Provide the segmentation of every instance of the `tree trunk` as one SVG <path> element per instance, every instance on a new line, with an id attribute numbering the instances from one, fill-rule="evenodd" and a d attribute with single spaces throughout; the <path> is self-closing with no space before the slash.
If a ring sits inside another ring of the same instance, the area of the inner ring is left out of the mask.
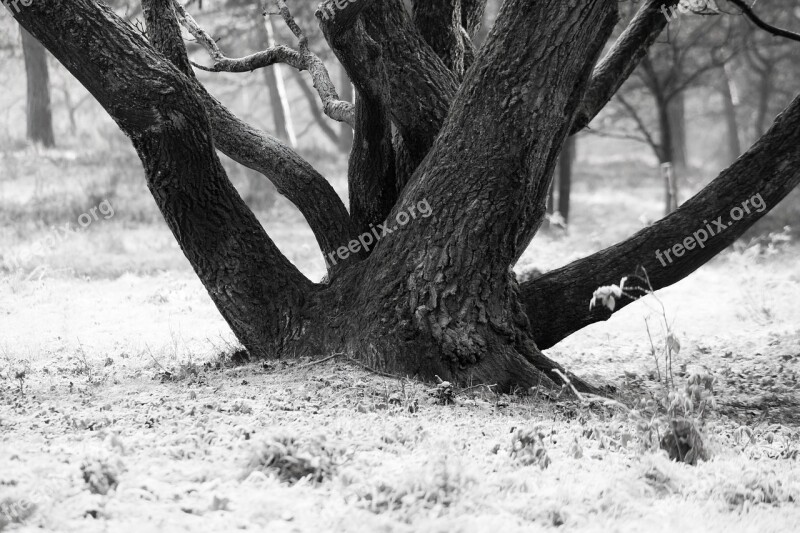
<path id="1" fill-rule="evenodd" d="M 754 134 L 757 139 L 764 134 L 766 128 L 767 120 L 769 113 L 769 103 L 774 91 L 773 68 L 768 64 L 760 75 L 759 85 L 758 102 L 754 124 Z"/>
<path id="2" fill-rule="evenodd" d="M 736 93 L 734 82 L 728 75 L 727 68 L 722 68 L 723 76 L 720 82 L 719 89 L 722 99 L 726 127 L 727 149 L 727 158 L 726 163 L 729 164 L 741 155 L 741 145 L 740 140 L 736 106 L 738 98 L 735 97 Z"/>
<path id="3" fill-rule="evenodd" d="M 282 69 L 282 65 L 277 64 L 262 70 L 269 94 L 276 135 L 287 143 L 293 148 L 297 146 L 297 141 L 292 120 L 291 111 L 286 92 Z M 266 49 L 275 45 L 273 21 L 271 17 L 262 17 L 259 9 L 258 15 L 261 19 L 258 23 L 261 40 L 261 49 Z"/>
<path id="4" fill-rule="evenodd" d="M 677 176 L 685 176 L 688 168 L 685 108 L 685 94 L 681 92 L 671 98 L 667 105 L 667 109 L 671 139 L 670 145 L 672 154 L 669 160 L 673 165 Z"/>
<path id="5" fill-rule="evenodd" d="M 49 74 L 45 47 L 25 30 L 21 28 L 23 52 L 25 61 L 27 84 L 27 138 L 35 143 L 39 143 L 46 147 L 51 147 L 55 145 L 52 121 Z"/>

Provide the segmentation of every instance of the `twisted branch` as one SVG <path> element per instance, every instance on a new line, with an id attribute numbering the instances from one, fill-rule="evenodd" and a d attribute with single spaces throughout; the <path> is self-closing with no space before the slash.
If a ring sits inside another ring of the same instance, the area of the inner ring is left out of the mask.
<path id="1" fill-rule="evenodd" d="M 276 0 L 280 14 L 293 33 L 299 40 L 299 51 L 283 45 L 278 45 L 242 58 L 229 58 L 224 55 L 214 40 L 176 0 L 173 1 L 180 22 L 207 51 L 215 63 L 210 67 L 192 63 L 192 65 L 202 70 L 212 72 L 227 72 L 236 73 L 249 72 L 279 63 L 284 63 L 300 71 L 307 70 L 311 75 L 313 82 L 322 102 L 324 113 L 333 120 L 346 123 L 353 128 L 355 123 L 355 113 L 353 104 L 340 99 L 328 72 L 321 60 L 308 48 L 308 39 L 293 17 L 284 0 Z"/>

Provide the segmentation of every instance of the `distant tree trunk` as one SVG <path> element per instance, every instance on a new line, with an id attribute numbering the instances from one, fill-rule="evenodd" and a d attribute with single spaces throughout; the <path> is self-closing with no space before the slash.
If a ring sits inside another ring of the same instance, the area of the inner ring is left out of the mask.
<path id="1" fill-rule="evenodd" d="M 726 163 L 730 163 L 737 159 L 741 153 L 741 143 L 740 143 L 738 122 L 736 112 L 736 106 L 738 102 L 738 97 L 734 83 L 728 74 L 727 69 L 722 69 L 723 76 L 720 82 L 719 88 L 723 104 L 723 112 L 725 119 L 727 135 L 727 156 Z"/>
<path id="2" fill-rule="evenodd" d="M 670 106 L 668 101 L 660 94 L 656 94 L 655 98 L 657 109 L 660 138 L 659 154 L 660 166 L 665 183 L 665 214 L 671 213 L 677 204 L 676 200 L 678 173 L 673 162 L 675 158 L 673 126 L 672 123 L 673 115 L 670 111 Z"/>
<path id="3" fill-rule="evenodd" d="M 340 95 L 342 100 L 350 102 L 354 101 L 354 95 L 353 86 L 344 67 L 340 67 Z M 353 138 L 353 129 L 347 123 L 342 123 L 340 128 L 339 139 L 339 147 L 342 152 L 349 152 L 352 146 Z"/>
<path id="4" fill-rule="evenodd" d="M 765 133 L 767 121 L 767 117 L 769 113 L 769 102 L 773 92 L 774 81 L 772 68 L 768 64 L 760 75 L 758 101 L 755 121 L 754 124 L 754 134 L 755 138 L 759 138 Z"/>
<path id="5" fill-rule="evenodd" d="M 268 68 L 262 69 L 269 93 L 276 135 L 285 141 L 292 147 L 296 147 L 297 143 L 291 116 L 291 112 L 286 93 L 281 64 L 275 64 Z M 266 17 L 259 25 L 261 29 L 261 37 L 264 48 L 275 46 L 274 29 L 270 18 Z"/>
<path id="6" fill-rule="evenodd" d="M 565 143 L 559 159 L 559 168 L 558 187 L 559 191 L 558 198 L 558 206 L 557 210 L 563 218 L 565 223 L 569 222 L 570 199 L 572 172 L 576 149 L 576 136 L 570 136 Z"/>
<path id="7" fill-rule="evenodd" d="M 687 155 L 686 120 L 685 119 L 685 94 L 682 92 L 673 96 L 669 101 L 667 105 L 667 109 L 669 120 L 669 126 L 671 134 L 671 145 L 672 155 L 670 160 L 677 174 L 682 175 L 686 173 L 688 160 Z"/>
<path id="8" fill-rule="evenodd" d="M 45 48 L 25 30 L 20 28 L 26 70 L 27 84 L 27 138 L 36 143 L 40 143 L 46 147 L 53 147 L 55 143 L 52 122 L 49 75 Z"/>

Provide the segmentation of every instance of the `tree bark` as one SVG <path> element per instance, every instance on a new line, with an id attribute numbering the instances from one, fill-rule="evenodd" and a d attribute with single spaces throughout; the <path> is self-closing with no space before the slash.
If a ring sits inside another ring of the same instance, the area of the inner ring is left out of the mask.
<path id="1" fill-rule="evenodd" d="M 463 78 L 465 49 L 461 32 L 463 16 L 462 7 L 462 0 L 442 0 L 435 2 L 427 0 L 412 0 L 414 23 L 425 40 L 442 60 L 446 66 L 459 80 Z M 471 19 L 470 23 L 475 23 Z"/>
<path id="2" fill-rule="evenodd" d="M 420 356 L 409 362 L 416 373 L 428 379 L 435 375 L 458 381 L 490 379 L 507 386 L 530 386 L 551 381 L 553 362 L 545 358 L 526 334 L 527 322 L 520 309 L 509 266 L 544 218 L 545 199 L 554 167 L 595 61 L 616 20 L 616 5 L 608 2 L 551 2 L 544 6 L 520 0 L 511 0 L 502 12 L 481 53 L 453 103 L 447 119 L 430 153 L 407 185 L 389 217 L 390 222 L 428 199 L 434 213 L 384 237 L 363 265 L 381 265 L 360 280 L 365 288 L 357 292 L 353 304 L 377 318 L 357 323 L 360 334 L 350 347 L 375 368 L 395 370 L 403 352 Z M 524 55 L 509 54 L 507 50 L 526 50 Z M 537 102 L 559 102 L 552 106 L 533 105 Z M 459 187 L 453 187 L 453 176 L 458 176 Z M 583 27 L 584 20 L 596 23 Z M 550 82 L 557 77 L 563 83 Z"/>
<path id="3" fill-rule="evenodd" d="M 27 138 L 33 142 L 38 143 L 46 147 L 53 147 L 55 143 L 53 130 L 49 74 L 45 47 L 21 27 L 22 45 L 25 62 L 27 85 Z"/>

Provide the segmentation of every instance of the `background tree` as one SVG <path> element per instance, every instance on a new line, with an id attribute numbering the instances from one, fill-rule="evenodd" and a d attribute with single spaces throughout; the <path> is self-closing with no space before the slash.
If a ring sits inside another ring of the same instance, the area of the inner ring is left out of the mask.
<path id="1" fill-rule="evenodd" d="M 616 0 L 506 0 L 483 46 L 477 51 L 472 40 L 474 13 L 484 9 L 480 0 L 416 4 L 413 18 L 402 2 L 362 0 L 331 11 L 331 17 L 318 16 L 322 32 L 356 87 L 356 105 L 341 100 L 325 68 L 283 1 L 279 13 L 298 40 L 298 49 L 279 46 L 239 59 L 228 58 L 180 5 L 164 0 L 143 1 L 148 40 L 109 9 L 89 0 L 52 0 L 13 14 L 17 21 L 35 36 L 85 85 L 132 141 L 143 164 L 147 183 L 170 229 L 227 323 L 253 357 L 276 357 L 341 352 L 375 370 L 460 382 L 497 383 L 500 388 L 555 386 L 566 371 L 540 352 L 578 329 L 606 318 L 629 302 L 621 301 L 612 309 L 587 306 L 593 292 L 644 266 L 655 289 L 677 282 L 720 252 L 763 215 L 758 212 L 664 269 L 652 252 L 682 241 L 703 220 L 727 216 L 730 208 L 757 192 L 771 208 L 800 182 L 800 99 L 796 97 L 767 133 L 743 156 L 673 214 L 615 246 L 519 285 L 510 269 L 541 225 L 556 162 L 567 137 L 585 127 L 618 90 L 665 27 L 660 0 L 646 2 L 599 63 L 619 16 Z M 325 179 L 286 145 L 237 119 L 196 81 L 176 19 L 180 19 L 212 56 L 212 71 L 246 72 L 280 62 L 311 73 L 326 116 L 353 126 L 356 141 L 349 161 L 349 213 Z M 229 182 L 217 156 L 217 149 L 270 179 L 305 215 L 330 266 L 324 283 L 311 283 L 286 259 Z M 599 391 L 573 376 L 580 391 Z"/>
<path id="2" fill-rule="evenodd" d="M 46 51 L 44 47 L 22 27 L 20 30 L 25 63 L 27 83 L 27 138 L 46 147 L 51 147 L 55 145 L 55 141 L 53 129 L 50 90 L 50 83 Z"/>

